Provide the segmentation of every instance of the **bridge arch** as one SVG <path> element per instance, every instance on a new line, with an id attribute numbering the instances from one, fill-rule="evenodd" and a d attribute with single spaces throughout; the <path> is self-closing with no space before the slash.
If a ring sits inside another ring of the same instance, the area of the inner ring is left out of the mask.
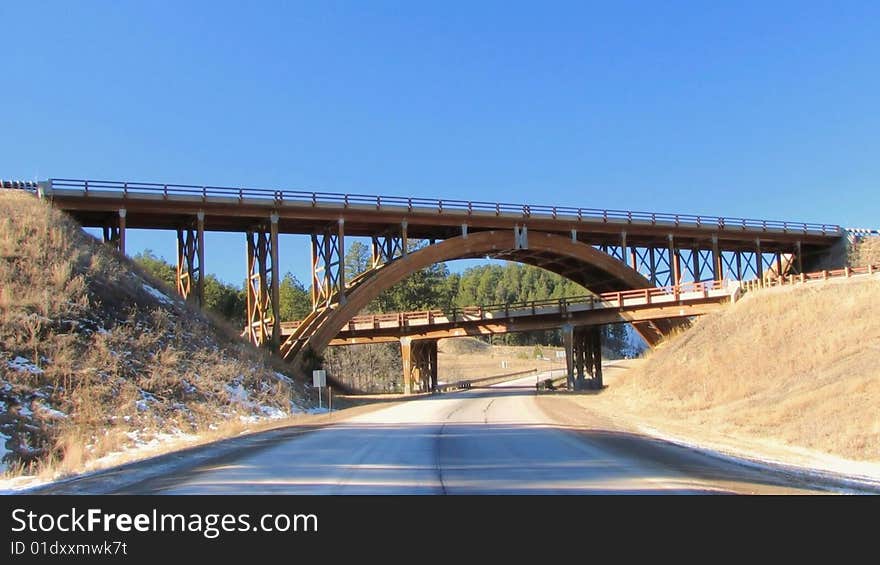
<path id="1" fill-rule="evenodd" d="M 541 267 L 571 280 L 596 293 L 650 287 L 650 281 L 632 268 L 588 244 L 555 234 L 543 232 L 529 232 L 527 246 L 521 239 L 519 246 L 513 231 L 483 231 L 451 238 L 422 248 L 365 273 L 356 284 L 347 290 L 344 300 L 313 315 L 312 319 L 306 321 L 308 334 L 296 337 L 304 343 L 304 348 L 282 348 L 282 354 L 291 358 L 295 366 L 305 367 L 305 357 L 323 351 L 338 332 L 355 316 L 384 291 L 414 272 L 438 263 L 457 259 L 487 257 L 498 258 Z M 666 322 L 636 323 L 635 328 L 650 345 L 654 345 L 672 326 Z"/>

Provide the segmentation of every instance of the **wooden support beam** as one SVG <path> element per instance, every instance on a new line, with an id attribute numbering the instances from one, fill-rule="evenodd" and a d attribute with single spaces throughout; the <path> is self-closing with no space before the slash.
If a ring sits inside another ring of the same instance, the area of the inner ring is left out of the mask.
<path id="1" fill-rule="evenodd" d="M 563 343 L 565 351 L 566 367 L 566 382 L 568 390 L 574 390 L 575 386 L 574 371 L 574 360 L 573 337 L 573 326 L 569 324 L 564 324 L 562 328 Z"/>
<path id="2" fill-rule="evenodd" d="M 755 243 L 756 247 L 755 248 L 756 274 L 756 277 L 761 280 L 763 279 L 763 268 L 762 251 L 761 242 L 760 238 L 756 238 Z"/>
<path id="3" fill-rule="evenodd" d="M 401 349 L 402 368 L 403 376 L 403 383 L 404 394 L 412 394 L 412 388 L 411 377 L 413 368 L 412 345 L 412 339 L 408 337 L 402 337 L 399 341 Z"/>
<path id="4" fill-rule="evenodd" d="M 126 255 L 126 218 L 127 212 L 125 208 L 122 208 L 117 211 L 119 216 L 118 223 L 118 241 L 117 248 L 121 255 Z"/>
<path id="5" fill-rule="evenodd" d="M 670 275 L 671 279 L 669 284 L 673 285 L 679 285 L 681 280 L 680 265 L 680 258 L 675 247 L 673 234 L 668 234 L 669 259 Z"/>
<path id="6" fill-rule="evenodd" d="M 277 213 L 272 213 L 270 217 L 270 238 L 271 278 L 271 316 L 273 324 L 271 344 L 274 351 L 278 351 L 281 343 L 280 295 L 280 278 L 278 240 L 278 225 L 279 217 Z"/>
<path id="7" fill-rule="evenodd" d="M 197 233 L 196 241 L 197 247 L 197 252 L 196 257 L 198 261 L 199 271 L 199 276 L 196 288 L 196 298 L 197 302 L 200 307 L 204 304 L 205 288 L 205 275 L 204 236 L 205 214 L 202 210 L 197 213 L 196 229 Z"/>
<path id="8" fill-rule="evenodd" d="M 722 280 L 724 277 L 722 256 L 719 250 L 718 236 L 713 234 L 712 239 L 713 275 L 713 280 Z"/>

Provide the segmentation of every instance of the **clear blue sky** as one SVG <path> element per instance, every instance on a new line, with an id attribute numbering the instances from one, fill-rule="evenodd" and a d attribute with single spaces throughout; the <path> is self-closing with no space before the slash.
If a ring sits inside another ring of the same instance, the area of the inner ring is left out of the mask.
<path id="1" fill-rule="evenodd" d="M 683 212 L 836 223 L 859 227 L 880 226 L 880 3 L 874 2 L 308 2 L 17 2 L 0 2 L 3 37 L 0 52 L 0 178 L 72 177 L 276 187 Z M 244 275 L 243 236 L 210 236 L 207 267 L 226 281 L 240 282 Z M 309 254 L 303 238 L 282 241 L 282 267 L 307 280 Z M 129 253 L 148 247 L 171 260 L 175 246 L 169 234 L 130 233 Z"/>

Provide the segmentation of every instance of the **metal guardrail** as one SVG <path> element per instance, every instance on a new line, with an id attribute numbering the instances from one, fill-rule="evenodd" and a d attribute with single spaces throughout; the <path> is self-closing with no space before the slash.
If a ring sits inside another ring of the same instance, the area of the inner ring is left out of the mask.
<path id="1" fill-rule="evenodd" d="M 0 180 L 0 188 L 5 189 L 14 189 L 23 190 L 34 193 L 38 190 L 38 183 L 30 181 L 20 181 L 4 180 Z"/>
<path id="2" fill-rule="evenodd" d="M 775 230 L 783 232 L 838 236 L 844 231 L 839 225 L 700 215 L 660 213 L 620 210 L 460 200 L 389 196 L 255 188 L 72 179 L 51 179 L 42 185 L 48 194 L 55 189 L 80 190 L 86 197 L 92 192 L 120 192 L 123 198 L 151 195 L 165 198 L 180 197 L 210 198 L 253 199 L 270 201 L 277 205 L 288 203 L 316 206 L 339 206 L 345 208 L 355 206 L 368 206 L 380 210 L 387 208 L 404 208 L 410 212 L 482 214 L 528 218 L 537 216 L 570 221 L 596 221 L 629 224 L 635 223 L 656 224 L 723 230 Z"/>
<path id="3" fill-rule="evenodd" d="M 502 381 L 510 378 L 538 373 L 538 368 L 530 369 L 509 373 L 474 379 L 460 379 L 455 382 L 438 385 L 435 390 L 438 392 L 444 392 L 452 390 L 461 390 L 470 388 L 472 385 L 489 383 L 491 381 Z"/>

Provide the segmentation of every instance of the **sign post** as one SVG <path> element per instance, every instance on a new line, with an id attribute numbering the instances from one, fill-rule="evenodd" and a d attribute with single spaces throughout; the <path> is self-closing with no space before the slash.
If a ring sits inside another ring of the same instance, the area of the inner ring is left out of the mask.
<path id="1" fill-rule="evenodd" d="M 326 386 L 326 370 L 313 370 L 313 386 L 317 388 L 318 392 L 319 408 L 322 408 L 321 388 Z"/>

